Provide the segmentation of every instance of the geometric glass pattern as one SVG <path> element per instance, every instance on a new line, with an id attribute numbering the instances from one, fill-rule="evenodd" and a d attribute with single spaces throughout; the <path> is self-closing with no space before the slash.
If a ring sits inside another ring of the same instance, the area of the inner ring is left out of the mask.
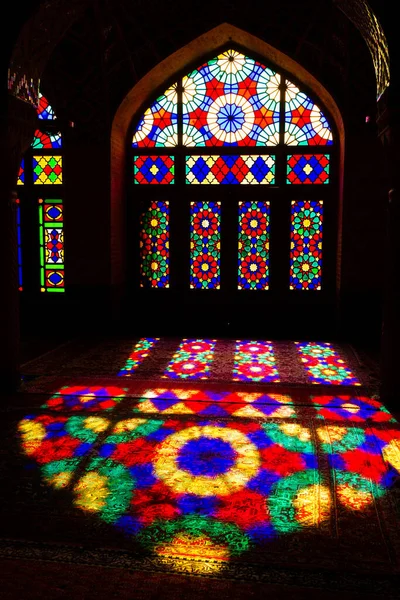
<path id="1" fill-rule="evenodd" d="M 332 132 L 328 122 L 324 115 L 317 105 L 303 92 L 291 82 L 286 81 L 285 122 L 285 144 L 292 145 L 330 145 L 333 143 Z"/>
<path id="2" fill-rule="evenodd" d="M 255 155 L 253 156 L 241 155 L 204 156 L 186 156 L 186 183 L 201 184 L 275 184 L 275 156 L 265 156 Z"/>
<path id="3" fill-rule="evenodd" d="M 65 292 L 64 277 L 64 250 L 63 211 L 62 200 L 58 199 L 39 199 L 39 232 L 40 254 L 40 283 L 42 292 Z"/>
<path id="4" fill-rule="evenodd" d="M 33 149 L 58 149 L 62 147 L 62 136 L 60 132 L 56 133 L 46 133 L 36 130 L 35 132 L 34 139 L 31 145 Z"/>
<path id="5" fill-rule="evenodd" d="M 177 123 L 177 84 L 175 83 L 148 108 L 144 114 L 135 131 L 132 142 L 132 146 L 137 148 L 142 147 L 169 147 L 176 146 L 178 141 L 177 132 L 178 132 Z"/>
<path id="6" fill-rule="evenodd" d="M 267 146 L 276 145 L 279 141 L 279 130 L 280 76 L 260 63 L 234 50 L 229 50 L 220 54 L 183 78 L 182 86 L 183 90 L 182 106 L 183 114 L 183 146 Z"/>
<path id="7" fill-rule="evenodd" d="M 43 156 L 33 156 L 33 182 L 35 185 L 42 184 L 62 184 L 62 156 Z"/>
<path id="8" fill-rule="evenodd" d="M 321 290 L 322 262 L 322 237 L 323 201 L 291 201 L 291 235 L 290 258 L 290 289 L 315 290 Z"/>
<path id="9" fill-rule="evenodd" d="M 210 372 L 210 366 L 212 362 L 216 340 L 194 339 L 183 339 L 165 371 L 163 377 L 182 379 L 208 379 Z"/>
<path id="10" fill-rule="evenodd" d="M 56 117 L 52 108 L 45 97 L 40 93 L 39 94 L 39 100 L 37 110 L 37 114 L 39 119 L 48 120 L 52 120 L 56 118 Z"/>
<path id="11" fill-rule="evenodd" d="M 233 381 L 278 382 L 279 376 L 274 355 L 273 347 L 270 342 L 260 341 L 237 341 L 236 344 L 233 373 Z"/>
<path id="12" fill-rule="evenodd" d="M 312 155 L 307 154 L 303 155 L 288 155 L 286 184 L 329 184 L 329 164 L 330 160 L 328 155 Z"/>
<path id="13" fill-rule="evenodd" d="M 238 289 L 259 290 L 266 290 L 269 286 L 269 202 L 260 201 L 256 202 L 248 201 L 246 202 L 239 202 L 239 239 L 238 246 L 239 250 L 238 255 Z"/>
<path id="14" fill-rule="evenodd" d="M 22 159 L 21 162 L 19 169 L 19 171 L 17 181 L 17 185 L 24 185 L 25 181 L 25 174 L 24 163 L 24 159 Z"/>
<path id="15" fill-rule="evenodd" d="M 221 202 L 191 202 L 190 249 L 191 255 L 190 264 L 190 289 L 220 289 L 220 232 L 221 210 Z"/>
<path id="16" fill-rule="evenodd" d="M 167 156 L 134 156 L 134 184 L 165 184 L 174 183 L 174 161 L 173 157 Z"/>
<path id="17" fill-rule="evenodd" d="M 17 247 L 18 273 L 19 291 L 23 290 L 22 266 L 22 251 L 21 228 L 21 220 L 20 201 L 18 198 L 16 201 L 16 215 L 17 237 Z"/>
<path id="18" fill-rule="evenodd" d="M 154 288 L 169 288 L 169 201 L 152 201 L 146 211 L 142 214 L 141 221 L 140 246 L 141 259 L 140 274 L 140 286 Z"/>
<path id="19" fill-rule="evenodd" d="M 148 356 L 149 356 L 150 350 L 156 343 L 161 338 L 141 338 L 134 347 L 129 357 L 126 362 L 125 366 L 119 371 L 118 376 L 128 376 L 132 375 L 142 361 Z"/>
<path id="20" fill-rule="evenodd" d="M 312 384 L 353 385 L 361 385 L 356 377 L 351 371 L 339 354 L 330 343 L 304 342 L 295 342 L 302 362 L 308 374 L 309 380 Z"/>

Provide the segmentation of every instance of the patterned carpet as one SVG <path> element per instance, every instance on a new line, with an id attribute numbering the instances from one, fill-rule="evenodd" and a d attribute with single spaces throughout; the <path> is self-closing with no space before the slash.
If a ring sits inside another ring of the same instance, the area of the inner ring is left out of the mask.
<path id="1" fill-rule="evenodd" d="M 348 348 L 313 344 L 247 342 L 198 340 L 160 340 L 149 346 L 149 339 L 131 342 L 106 342 L 92 346 L 73 343 L 26 365 L 22 390 L 4 412 L 0 451 L 1 501 L 4 522 L 0 548 L 0 558 L 79 565 L 93 568 L 126 569 L 149 576 L 199 577 L 203 580 L 247 582 L 353 594 L 374 592 L 379 596 L 396 597 L 400 564 L 400 425 L 371 392 L 373 375 Z M 227 586 L 221 596 L 232 597 Z"/>

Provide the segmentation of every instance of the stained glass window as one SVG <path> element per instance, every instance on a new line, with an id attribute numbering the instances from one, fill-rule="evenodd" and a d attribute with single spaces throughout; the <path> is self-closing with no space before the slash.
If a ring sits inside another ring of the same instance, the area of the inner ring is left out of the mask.
<path id="1" fill-rule="evenodd" d="M 48 156 L 42 155 L 40 156 L 33 156 L 33 181 L 34 185 L 46 184 L 44 185 L 62 184 L 62 156 Z"/>
<path id="2" fill-rule="evenodd" d="M 36 130 L 32 144 L 32 149 L 60 149 L 62 146 L 62 136 L 60 132 L 52 133 L 46 133 L 39 130 Z"/>
<path id="3" fill-rule="evenodd" d="M 199 184 L 275 184 L 275 156 L 265 156 L 255 155 L 251 156 L 241 155 L 204 156 L 186 156 L 186 183 Z"/>
<path id="4" fill-rule="evenodd" d="M 288 155 L 287 164 L 287 177 L 286 182 L 289 184 L 329 184 L 330 159 L 328 155 L 304 154 L 306 155 Z"/>
<path id="5" fill-rule="evenodd" d="M 174 183 L 174 158 L 167 156 L 134 156 L 134 184 L 169 184 Z"/>
<path id="6" fill-rule="evenodd" d="M 25 163 L 23 158 L 21 161 L 17 181 L 17 185 L 24 185 L 25 181 Z"/>
<path id="7" fill-rule="evenodd" d="M 169 288 L 169 201 L 152 201 L 148 209 L 143 214 L 141 220 L 141 235 L 140 240 L 141 262 L 141 287 L 162 288 Z"/>
<path id="8" fill-rule="evenodd" d="M 47 99 L 39 92 L 39 101 L 37 111 L 38 117 L 39 119 L 48 120 L 52 120 L 56 119 L 55 113 L 54 112 Z"/>
<path id="9" fill-rule="evenodd" d="M 147 109 L 139 123 L 134 134 L 132 142 L 132 147 L 167 147 L 176 146 L 178 141 L 177 114 L 177 84 L 174 84 Z"/>
<path id="10" fill-rule="evenodd" d="M 310 382 L 314 384 L 358 385 L 360 384 L 357 378 L 352 372 L 344 360 L 330 343 L 302 342 L 295 342 L 305 368 L 307 371 Z"/>
<path id="11" fill-rule="evenodd" d="M 63 207 L 61 199 L 39 199 L 39 232 L 40 254 L 40 283 L 42 292 L 65 292 L 64 279 L 64 230 Z"/>
<path id="12" fill-rule="evenodd" d="M 269 202 L 264 202 L 260 201 L 256 202 L 249 201 L 245 202 L 240 201 L 239 204 L 239 231 L 238 254 L 238 289 L 259 290 L 267 290 L 269 286 Z"/>
<path id="13" fill-rule="evenodd" d="M 190 287 L 193 289 L 197 288 L 202 289 L 220 289 L 220 232 L 221 202 L 191 202 L 191 224 L 190 229 L 191 259 L 191 268 Z"/>
<path id="14" fill-rule="evenodd" d="M 322 272 L 322 237 L 323 201 L 292 201 L 291 206 L 291 239 L 290 262 L 290 289 L 315 290 L 321 290 Z"/>
<path id="15" fill-rule="evenodd" d="M 308 96 L 292 83 L 287 81 L 287 85 L 285 99 L 285 143 L 289 145 L 331 145 L 333 142 L 332 132 L 328 122 L 322 111 Z"/>
<path id="16" fill-rule="evenodd" d="M 179 346 L 179 347 L 165 370 L 164 377 L 183 379 L 208 379 L 210 372 L 210 368 L 213 358 L 216 340 L 192 339 L 184 339 Z"/>
<path id="17" fill-rule="evenodd" d="M 22 250 L 21 227 L 21 218 L 20 201 L 18 198 L 16 201 L 16 215 L 17 237 L 17 251 L 18 271 L 18 275 L 19 291 L 23 290 L 22 262 Z"/>
<path id="18" fill-rule="evenodd" d="M 234 381 L 279 382 L 279 375 L 276 365 L 272 343 L 261 341 L 237 341 L 236 344 L 233 373 L 233 377 Z"/>

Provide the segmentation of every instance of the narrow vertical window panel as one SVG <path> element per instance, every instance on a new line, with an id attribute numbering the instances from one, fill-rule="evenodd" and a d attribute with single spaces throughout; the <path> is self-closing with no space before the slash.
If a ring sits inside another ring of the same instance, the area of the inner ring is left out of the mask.
<path id="1" fill-rule="evenodd" d="M 191 202 L 190 245 L 190 289 L 220 289 L 220 240 L 221 218 L 221 202 Z"/>
<path id="2" fill-rule="evenodd" d="M 38 156 L 33 156 L 33 181 L 34 185 L 49 185 L 62 184 L 62 157 L 59 156 L 36 155 Z"/>
<path id="3" fill-rule="evenodd" d="M 315 154 L 307 154 L 303 155 L 288 155 L 287 160 L 287 171 L 286 184 L 330 184 L 330 179 L 329 175 L 330 169 L 330 156 L 323 154 L 319 155 Z"/>
<path id="4" fill-rule="evenodd" d="M 17 180 L 17 185 L 24 185 L 25 183 L 25 162 L 23 158 L 21 161 L 21 163 L 19 169 Z"/>
<path id="5" fill-rule="evenodd" d="M 19 291 L 23 291 L 23 282 L 22 259 L 22 248 L 21 225 L 21 214 L 20 201 L 18 198 L 16 201 L 16 216 L 17 238 L 17 250 L 18 272 L 18 277 Z"/>
<path id="6" fill-rule="evenodd" d="M 169 288 L 169 201 L 153 201 L 142 215 L 141 220 L 140 249 L 141 257 L 140 278 L 140 286 L 144 288 Z"/>
<path id="7" fill-rule="evenodd" d="M 238 290 L 267 290 L 269 287 L 269 240 L 270 218 L 270 203 L 261 201 L 255 202 L 239 202 L 238 270 Z"/>
<path id="8" fill-rule="evenodd" d="M 63 209 L 62 200 L 58 199 L 39 199 L 39 235 L 40 257 L 40 284 L 42 292 L 65 292 L 64 275 L 64 234 Z"/>
<path id="9" fill-rule="evenodd" d="M 174 184 L 174 157 L 166 156 L 149 156 L 144 155 L 140 156 L 134 156 L 134 184 Z"/>
<path id="10" fill-rule="evenodd" d="M 291 201 L 291 228 L 290 261 L 290 289 L 313 290 L 321 290 L 322 278 L 322 237 L 323 205 L 323 201 Z"/>
<path id="11" fill-rule="evenodd" d="M 332 131 L 329 122 L 323 113 L 310 97 L 309 97 L 290 81 L 286 81 L 285 104 L 285 144 L 293 146 L 302 145 L 333 145 L 333 140 Z"/>

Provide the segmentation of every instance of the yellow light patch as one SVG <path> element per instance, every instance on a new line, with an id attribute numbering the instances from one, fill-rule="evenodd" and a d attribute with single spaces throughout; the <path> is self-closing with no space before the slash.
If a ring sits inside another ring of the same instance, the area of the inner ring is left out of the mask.
<path id="1" fill-rule="evenodd" d="M 51 477 L 47 478 L 47 481 L 56 488 L 59 489 L 66 487 L 69 483 L 72 477 L 73 472 L 69 471 L 64 471 L 66 472 L 61 472 Z"/>
<path id="2" fill-rule="evenodd" d="M 293 502 L 293 504 L 296 510 L 296 520 L 304 526 L 316 526 L 329 518 L 331 507 L 331 500 L 329 488 L 318 484 L 315 484 L 301 489 L 297 494 Z"/>
<path id="3" fill-rule="evenodd" d="M 328 444 L 333 442 L 337 442 L 341 441 L 347 432 L 347 428 L 339 426 L 332 426 L 328 425 L 330 426 L 321 427 L 317 429 L 317 434 L 321 442 Z"/>
<path id="4" fill-rule="evenodd" d="M 113 433 L 117 434 L 126 432 L 133 431 L 141 425 L 147 422 L 146 419 L 137 419 L 133 418 L 133 419 L 124 420 L 117 423 L 114 429 Z M 140 405 L 141 409 L 142 409 L 144 403 Z M 149 404 L 153 407 L 154 411 L 154 406 L 150 402 Z"/>
<path id="5" fill-rule="evenodd" d="M 46 430 L 43 424 L 31 420 L 25 419 L 18 424 L 18 429 L 22 437 L 22 442 L 25 453 L 29 455 L 35 452 L 41 444 L 46 435 Z"/>
<path id="6" fill-rule="evenodd" d="M 79 396 L 79 401 L 83 404 L 84 404 L 91 401 L 95 398 L 95 394 L 91 393 L 87 393 L 89 394 L 86 394 Z"/>
<path id="7" fill-rule="evenodd" d="M 76 498 L 75 503 L 76 506 L 84 510 L 92 512 L 96 512 L 102 509 L 106 503 L 106 499 L 109 494 L 109 491 L 107 485 L 107 477 L 102 476 L 98 473 L 93 471 L 88 473 L 82 477 L 75 487 Z"/>
<path id="8" fill-rule="evenodd" d="M 265 414 L 251 405 L 246 405 L 248 406 L 243 407 L 232 413 L 233 416 L 248 417 L 260 417 L 265 418 Z"/>
<path id="9" fill-rule="evenodd" d="M 284 423 L 280 425 L 280 429 L 287 435 L 298 438 L 302 442 L 310 441 L 311 437 L 309 429 L 302 426 L 302 425 L 295 423 Z"/>
<path id="10" fill-rule="evenodd" d="M 184 532 L 176 535 L 170 543 L 156 546 L 155 551 L 160 556 L 169 556 L 179 558 L 202 559 L 220 561 L 228 561 L 230 557 L 229 549 L 225 546 L 216 544 L 206 535 L 194 536 Z"/>
<path id="11" fill-rule="evenodd" d="M 149 170 L 154 176 L 159 172 L 159 169 L 154 163 Z"/>
<path id="12" fill-rule="evenodd" d="M 95 432 L 96 433 L 100 433 L 104 431 L 108 428 L 110 422 L 106 419 L 99 417 L 92 416 L 87 418 L 86 417 L 84 424 L 85 428 L 89 429 Z"/>
<path id="13" fill-rule="evenodd" d="M 307 163 L 303 169 L 303 170 L 308 176 L 313 170 L 313 168 L 308 164 Z"/>
<path id="14" fill-rule="evenodd" d="M 358 490 L 351 486 L 347 484 L 342 484 L 337 486 L 337 497 L 340 503 L 347 508 L 354 510 L 362 510 L 368 507 L 373 501 L 373 496 L 372 492 L 369 492 Z"/>
<path id="15" fill-rule="evenodd" d="M 194 412 L 183 403 L 181 402 L 179 403 L 174 405 L 161 412 L 164 414 L 194 414 Z"/>
<path id="16" fill-rule="evenodd" d="M 280 407 L 270 415 L 271 419 L 273 417 L 282 418 L 291 417 L 295 414 L 295 410 L 289 406 L 284 406 Z"/>
<path id="17" fill-rule="evenodd" d="M 145 400 L 145 401 L 140 403 L 140 412 L 145 413 L 152 413 L 157 412 L 157 410 L 153 403 L 149 400 Z M 118 433 L 121 433 L 121 431 L 118 431 Z M 117 431 L 115 430 L 114 430 L 115 432 Z"/>
<path id="18" fill-rule="evenodd" d="M 386 461 L 390 463 L 393 468 L 400 472 L 400 439 L 393 439 L 383 448 L 382 453 Z"/>

